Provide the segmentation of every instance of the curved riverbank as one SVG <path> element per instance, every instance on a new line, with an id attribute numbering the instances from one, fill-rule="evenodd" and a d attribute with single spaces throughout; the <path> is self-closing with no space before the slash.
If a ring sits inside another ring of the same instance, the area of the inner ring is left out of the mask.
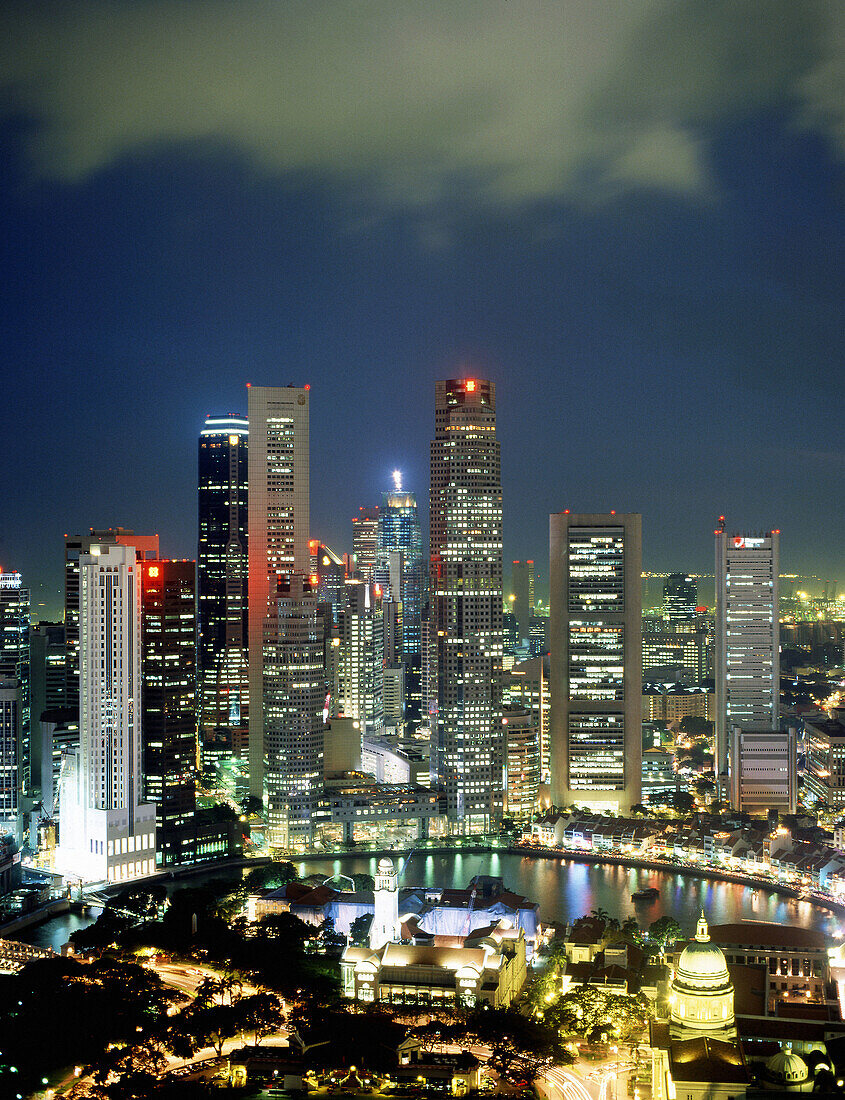
<path id="1" fill-rule="evenodd" d="M 791 886 L 762 877 L 747 875 L 725 869 L 703 867 L 693 864 L 680 864 L 665 860 L 649 859 L 645 856 L 611 853 L 581 852 L 540 846 L 483 844 L 484 843 L 457 846 L 451 845 L 435 846 L 413 849 L 414 853 L 438 855 L 507 853 L 530 858 L 539 858 L 589 864 L 610 865 L 672 873 L 720 882 L 732 883 L 757 890 L 763 890 L 796 900 L 802 900 L 817 907 L 829 909 L 832 913 L 845 914 L 845 903 L 814 892 L 805 893 Z M 333 853 L 310 853 L 292 858 L 292 862 L 302 864 L 340 860 L 402 856 L 405 852 L 392 849 L 373 848 L 364 850 L 344 850 Z"/>
<path id="2" fill-rule="evenodd" d="M 488 841 L 439 844 L 399 850 L 387 848 L 309 854 L 290 858 L 303 876 L 316 872 L 327 879 L 339 874 L 376 873 L 378 859 L 386 855 L 400 862 L 403 885 L 463 889 L 478 874 L 502 877 L 508 888 L 537 902 L 542 921 L 567 923 L 600 907 L 622 919 L 633 916 L 643 928 L 663 915 L 677 919 L 686 933 L 693 934 L 699 913 L 703 907 L 712 923 L 759 921 L 812 928 L 833 939 L 845 935 L 844 906 L 817 896 L 805 897 L 783 884 L 722 871 L 615 853 L 583 853 L 506 844 L 492 838 Z M 250 859 L 183 869 L 167 882 L 169 890 L 231 876 L 238 870 L 258 866 L 269 861 Z M 58 950 L 75 928 L 83 927 L 94 919 L 71 913 L 24 932 L 19 938 Z M 655 899 L 633 901 L 631 894 L 654 885 L 660 892 Z"/>

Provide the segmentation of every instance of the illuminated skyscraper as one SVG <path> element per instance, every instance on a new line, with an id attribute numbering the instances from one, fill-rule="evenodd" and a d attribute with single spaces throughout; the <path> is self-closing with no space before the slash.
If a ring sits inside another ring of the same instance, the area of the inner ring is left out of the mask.
<path id="1" fill-rule="evenodd" d="M 359 508 L 359 515 L 352 518 L 353 530 L 353 555 L 357 572 L 361 579 L 369 582 L 373 581 L 376 562 L 378 539 L 379 515 L 379 507 L 362 507 Z"/>
<path id="2" fill-rule="evenodd" d="M 697 599 L 697 586 L 694 579 L 682 573 L 668 575 L 664 583 L 663 590 L 663 618 L 668 622 L 695 622 Z"/>
<path id="3" fill-rule="evenodd" d="M 723 520 L 715 533 L 715 581 L 716 603 L 715 645 L 716 731 L 716 776 L 728 776 L 728 750 L 733 728 L 754 732 L 778 730 L 779 726 L 779 645 L 778 592 L 779 530 L 757 536 L 727 535 Z"/>
<path id="4" fill-rule="evenodd" d="M 248 612 L 247 557 L 247 507 L 248 421 L 241 417 L 208 416 L 200 435 L 198 458 L 198 582 L 200 706 L 200 731 L 204 738 L 247 726 L 249 712 L 249 691 L 247 665 Z"/>
<path id="5" fill-rule="evenodd" d="M 250 387 L 248 391 L 249 452 L 248 469 L 249 699 L 250 792 L 263 800 L 266 792 L 277 803 L 284 783 L 271 782 L 271 773 L 286 767 L 278 748 L 265 743 L 265 673 L 274 678 L 279 670 L 271 673 L 268 668 L 284 651 L 285 639 L 276 632 L 286 627 L 286 616 L 277 615 L 277 591 L 280 578 L 289 578 L 294 574 L 310 576 L 309 538 L 309 387 Z"/>
<path id="6" fill-rule="evenodd" d="M 0 679 L 8 684 L 16 680 L 18 687 L 17 718 L 18 737 L 17 756 L 14 766 L 20 796 L 30 791 L 31 767 L 30 646 L 29 641 L 31 606 L 30 591 L 24 586 L 21 574 L 17 572 L 0 573 Z M 20 799 L 18 808 L 23 809 Z"/>
<path id="7" fill-rule="evenodd" d="M 0 835 L 10 833 L 20 844 L 22 837 L 22 788 L 21 767 L 22 747 L 21 724 L 21 684 L 17 678 L 5 678 L 0 675 Z"/>
<path id="8" fill-rule="evenodd" d="M 384 727 L 384 622 L 381 598 L 376 593 L 374 585 L 359 581 L 347 583 L 346 605 L 339 618 L 340 659 L 338 673 L 338 701 L 339 712 L 358 721 L 365 735 L 373 736 Z"/>
<path id="9" fill-rule="evenodd" d="M 195 562 L 190 561 L 151 560 L 139 565 L 142 579 L 142 697 L 145 799 L 156 805 L 158 864 L 169 866 L 191 861 L 195 855 L 190 831 L 196 807 L 195 776 L 197 757 Z"/>
<path id="10" fill-rule="evenodd" d="M 446 790 L 448 817 L 466 833 L 488 829 L 500 819 L 503 806 L 506 762 L 502 718 L 502 501 L 499 442 L 496 437 L 495 385 L 488 380 L 468 379 L 435 382 L 435 437 L 431 444 L 430 536 L 430 630 L 432 664 L 427 688 L 432 711 L 434 771 Z"/>
<path id="11" fill-rule="evenodd" d="M 79 536 L 65 535 L 65 604 L 64 619 L 66 647 L 66 707 L 79 711 L 79 667 L 80 557 L 91 553 L 93 547 L 103 547 L 113 545 L 133 545 L 140 556 L 159 557 L 158 535 L 144 536 L 135 535 L 133 530 L 121 527 L 104 529 L 90 529 L 88 534 Z"/>
<path id="12" fill-rule="evenodd" d="M 143 746 L 141 708 L 141 583 L 137 572 L 143 567 L 133 546 L 91 545 L 91 553 L 79 556 L 79 652 L 80 742 L 71 765 L 63 774 L 61 800 L 61 842 L 56 866 L 66 874 L 78 875 L 85 881 L 122 881 L 155 871 L 155 806 L 143 801 Z"/>
<path id="13" fill-rule="evenodd" d="M 376 579 L 389 599 L 401 604 L 402 640 L 402 660 L 405 670 L 405 716 L 407 721 L 416 724 L 420 721 L 422 698 L 422 612 L 427 596 L 427 570 L 423 554 L 422 535 L 416 496 L 398 488 L 392 492 L 384 493 L 379 513 Z M 397 552 L 402 554 L 399 585 L 390 585 L 390 555 Z"/>
<path id="14" fill-rule="evenodd" d="M 641 516 L 637 514 L 576 514 L 565 512 L 550 515 L 550 725 L 552 802 L 559 806 L 573 805 L 625 813 L 640 801 L 642 736 L 641 573 Z"/>
<path id="15" fill-rule="evenodd" d="M 324 713 L 327 691 L 325 663 L 327 624 L 323 615 L 328 605 L 319 604 L 309 577 L 294 574 L 279 578 L 275 589 L 273 613 L 266 621 L 263 670 L 264 741 L 267 760 L 266 779 L 269 843 L 284 847 L 304 847 L 312 840 L 312 816 L 322 784 Z"/>

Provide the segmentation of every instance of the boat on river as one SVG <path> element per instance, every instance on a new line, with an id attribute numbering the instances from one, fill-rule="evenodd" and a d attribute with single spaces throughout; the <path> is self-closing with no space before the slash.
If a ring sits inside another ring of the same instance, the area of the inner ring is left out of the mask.
<path id="1" fill-rule="evenodd" d="M 659 897 L 660 890 L 656 887 L 652 886 L 632 893 L 631 898 L 632 901 L 636 901 L 640 900 L 645 901 L 652 901 Z"/>

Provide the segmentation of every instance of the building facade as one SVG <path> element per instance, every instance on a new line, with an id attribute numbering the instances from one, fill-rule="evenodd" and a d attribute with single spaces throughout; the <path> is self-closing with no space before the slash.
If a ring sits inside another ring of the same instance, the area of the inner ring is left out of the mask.
<path id="1" fill-rule="evenodd" d="M 696 581 L 691 577 L 682 573 L 672 573 L 666 579 L 663 586 L 663 618 L 669 622 L 691 622 L 695 620 L 698 596 Z"/>
<path id="2" fill-rule="evenodd" d="M 231 737 L 230 731 L 248 729 L 249 699 L 247 653 L 248 629 L 248 420 L 237 416 L 208 416 L 201 431 L 198 446 L 198 545 L 197 568 L 199 629 L 198 636 L 199 709 L 201 737 Z"/>
<path id="3" fill-rule="evenodd" d="M 356 574 L 359 578 L 368 582 L 373 582 L 377 558 L 379 518 L 379 506 L 368 507 L 360 506 L 359 515 L 352 518 L 353 532 L 353 552 Z"/>
<path id="4" fill-rule="evenodd" d="M 734 726 L 747 731 L 773 730 L 779 728 L 779 645 L 778 590 L 779 530 L 760 536 L 728 535 L 721 525 L 715 533 L 716 648 L 715 671 L 716 706 L 715 721 L 716 749 L 715 765 L 717 776 L 727 776 L 730 732 Z"/>
<path id="5" fill-rule="evenodd" d="M 732 730 L 730 792 L 731 805 L 740 811 L 763 816 L 771 809 L 784 814 L 795 814 L 797 810 L 797 741 L 795 729 L 768 731 L 745 731 L 736 727 Z"/>
<path id="6" fill-rule="evenodd" d="M 157 861 L 160 866 L 171 866 L 193 861 L 192 826 L 196 808 L 197 730 L 196 661 L 195 562 L 166 560 L 145 561 L 141 567 L 142 587 L 142 713 L 143 719 L 145 800 L 156 805 Z"/>
<path id="7" fill-rule="evenodd" d="M 422 614 L 427 598 L 427 568 L 423 553 L 422 535 L 416 495 L 398 489 L 384 494 L 379 512 L 376 580 L 386 592 L 390 600 L 401 605 L 402 632 L 401 636 L 402 650 L 401 658 L 405 671 L 405 719 L 415 725 L 421 720 L 422 708 Z M 390 554 L 401 553 L 400 585 L 390 585 Z"/>
<path id="8" fill-rule="evenodd" d="M 63 777 L 61 842 L 56 865 L 64 874 L 87 881 L 124 881 L 155 870 L 156 805 L 144 801 L 142 717 L 141 708 L 141 585 L 135 547 L 108 544 L 91 546 L 91 553 L 79 557 L 79 641 L 80 745 Z"/>
<path id="9" fill-rule="evenodd" d="M 248 569 L 249 613 L 248 650 L 250 722 L 249 729 L 250 793 L 263 801 L 269 793 L 266 772 L 268 754 L 277 751 L 265 744 L 265 683 L 285 671 L 281 669 L 264 674 L 267 654 L 286 642 L 267 633 L 270 626 L 277 624 L 277 587 L 279 579 L 293 575 L 310 576 L 309 533 L 309 387 L 248 387 L 249 454 L 248 459 Z M 278 813 L 278 785 L 274 783 L 274 796 Z"/>
<path id="10" fill-rule="evenodd" d="M 21 686 L 17 678 L 0 678 L 0 833 L 15 836 L 16 844 L 20 844 L 22 831 L 22 773 L 21 762 L 22 748 L 21 727 L 22 723 Z"/>
<path id="11" fill-rule="evenodd" d="M 429 685 L 435 771 L 446 792 L 449 817 L 456 827 L 466 832 L 486 831 L 501 818 L 504 798 L 505 751 L 502 722 L 502 500 L 499 444 L 496 434 L 496 390 L 493 382 L 480 379 L 452 379 L 435 384 L 435 438 L 431 444 L 430 534 L 430 624 L 434 682 Z"/>
<path id="12" fill-rule="evenodd" d="M 17 681 L 18 701 L 17 705 L 18 739 L 15 761 L 13 765 L 18 785 L 18 827 L 17 840 L 21 840 L 23 793 L 29 792 L 31 783 L 31 719 L 30 632 L 31 602 L 30 591 L 24 586 L 21 574 L 17 572 L 0 573 L 0 681 Z"/>
<path id="13" fill-rule="evenodd" d="M 551 767 L 552 799 L 557 806 L 575 805 L 624 813 L 640 801 L 642 736 L 641 575 L 641 516 L 637 514 L 576 514 L 567 511 L 550 516 Z"/>
<path id="14" fill-rule="evenodd" d="M 532 559 L 525 561 L 512 561 L 512 578 L 511 582 L 513 599 L 512 608 L 517 621 L 520 640 L 528 638 L 531 618 L 533 617 L 535 604 L 535 586 L 534 563 Z"/>
<path id="15" fill-rule="evenodd" d="M 340 654 L 338 666 L 337 712 L 359 721 L 364 736 L 373 736 L 384 727 L 384 620 L 381 599 L 372 583 L 360 581 L 346 584 L 346 603 L 339 620 L 338 629 Z"/>
<path id="16" fill-rule="evenodd" d="M 322 788 L 323 768 L 323 744 L 327 689 L 325 669 L 326 630 L 323 605 L 319 604 L 309 577 L 294 574 L 278 579 L 274 614 L 265 620 L 265 640 L 262 654 L 264 723 L 267 805 L 270 844 L 286 848 L 304 847 L 311 842 L 316 801 Z"/>

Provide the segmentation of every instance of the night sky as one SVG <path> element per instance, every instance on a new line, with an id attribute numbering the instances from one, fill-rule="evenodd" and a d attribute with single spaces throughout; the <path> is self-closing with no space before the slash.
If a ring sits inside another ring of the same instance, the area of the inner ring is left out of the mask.
<path id="1" fill-rule="evenodd" d="M 311 384 L 311 532 L 339 551 L 351 549 L 351 516 L 386 490 L 396 466 L 426 506 L 434 379 L 477 374 L 496 380 L 502 452 L 506 557 L 534 557 L 546 586 L 549 511 L 642 511 L 645 569 L 712 572 L 714 518 L 725 512 L 730 530 L 781 527 L 782 570 L 844 581 L 843 474 L 845 3 L 627 0 L 286 3 L 145 2 L 65 3 L 4 4 L 0 13 L 0 248 L 4 438 L 0 566 L 21 570 L 33 588 L 36 618 L 59 608 L 64 533 L 117 524 L 159 533 L 165 555 L 196 557 L 196 439 L 206 413 L 246 412 L 245 384 Z"/>

